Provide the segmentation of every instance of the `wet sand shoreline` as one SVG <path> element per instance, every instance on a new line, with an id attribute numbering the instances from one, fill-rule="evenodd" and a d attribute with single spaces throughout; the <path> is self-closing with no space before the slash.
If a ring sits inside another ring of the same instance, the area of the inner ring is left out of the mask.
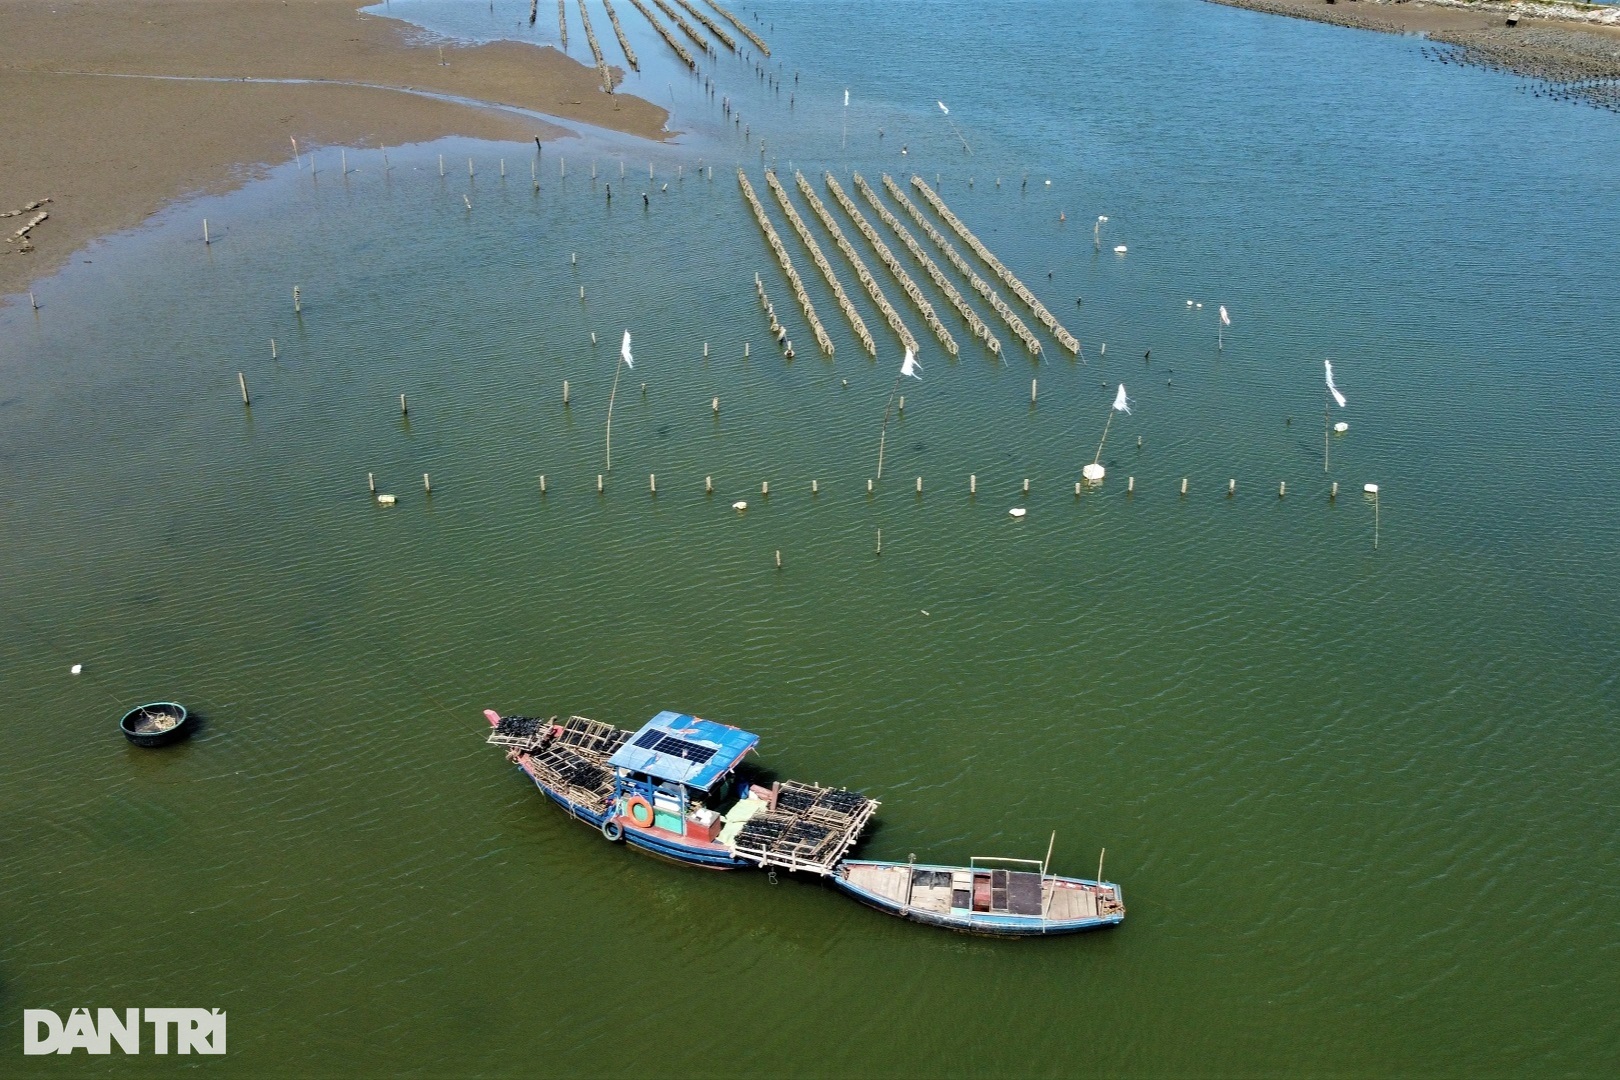
<path id="1" fill-rule="evenodd" d="M 96 238 L 131 227 L 186 194 L 226 190 L 293 155 L 292 137 L 303 147 L 396 145 L 454 135 L 523 141 L 567 135 L 567 129 L 539 119 L 400 91 L 409 88 L 516 107 L 653 139 L 666 137 L 667 111 L 640 98 L 603 93 L 596 71 L 551 48 L 511 42 L 471 46 L 433 39 L 406 23 L 359 13 L 356 0 L 131 0 L 114 4 L 70 0 L 8 0 L 0 5 L 0 179 L 0 214 L 45 198 L 49 217 L 30 232 L 25 243 L 0 243 L 0 298 L 21 293 Z M 111 75 L 312 80 L 302 83 L 115 78 Z M 0 220 L 6 238 L 37 214 Z"/>

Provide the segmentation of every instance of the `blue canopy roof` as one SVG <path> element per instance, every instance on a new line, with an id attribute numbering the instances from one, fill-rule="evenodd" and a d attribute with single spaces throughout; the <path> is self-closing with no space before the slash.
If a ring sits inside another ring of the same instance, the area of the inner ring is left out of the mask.
<path id="1" fill-rule="evenodd" d="M 608 760 L 611 767 L 642 773 L 656 779 L 677 782 L 705 793 L 758 743 L 758 736 L 730 726 L 671 711 L 664 711 L 652 718 Z"/>

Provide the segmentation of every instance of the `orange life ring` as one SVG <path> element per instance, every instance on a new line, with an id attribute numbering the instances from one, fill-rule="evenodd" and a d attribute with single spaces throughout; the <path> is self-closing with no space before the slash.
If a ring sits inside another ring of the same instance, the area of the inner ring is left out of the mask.
<path id="1" fill-rule="evenodd" d="M 630 798 L 625 805 L 625 811 L 635 825 L 640 828 L 648 828 L 652 826 L 655 820 L 655 813 L 653 807 L 644 797 L 638 795 Z M 645 818 L 643 818 L 641 811 L 645 811 Z"/>

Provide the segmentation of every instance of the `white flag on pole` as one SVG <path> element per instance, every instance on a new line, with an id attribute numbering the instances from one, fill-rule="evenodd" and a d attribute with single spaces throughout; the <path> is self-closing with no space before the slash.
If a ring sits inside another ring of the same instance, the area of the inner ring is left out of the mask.
<path id="1" fill-rule="evenodd" d="M 1330 361 L 1324 360 L 1326 376 L 1326 387 L 1341 409 L 1346 407 L 1346 400 L 1335 384 Z"/>
<path id="2" fill-rule="evenodd" d="M 945 104 L 941 101 L 936 101 L 939 107 L 945 115 L 949 115 L 949 110 Z"/>
<path id="3" fill-rule="evenodd" d="M 916 360 L 911 349 L 907 347 L 901 369 L 901 376 L 909 376 L 920 380 L 920 365 Z"/>
<path id="4" fill-rule="evenodd" d="M 1231 321 L 1226 308 L 1222 305 L 1219 309 L 1219 315 L 1222 326 L 1231 326 Z"/>
<path id="5" fill-rule="evenodd" d="M 1128 406 L 1128 400 L 1125 387 L 1123 383 L 1120 383 L 1117 394 L 1112 406 L 1115 411 L 1120 411 L 1130 415 L 1130 410 Z"/>
<path id="6" fill-rule="evenodd" d="M 624 336 L 621 351 L 621 356 L 623 361 L 627 367 L 633 368 L 633 360 L 631 350 L 631 333 L 626 329 Z"/>

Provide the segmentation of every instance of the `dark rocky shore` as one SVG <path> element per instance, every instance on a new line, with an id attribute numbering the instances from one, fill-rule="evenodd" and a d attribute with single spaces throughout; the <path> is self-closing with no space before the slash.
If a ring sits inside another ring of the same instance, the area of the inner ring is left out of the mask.
<path id="1" fill-rule="evenodd" d="M 1512 73 L 1544 83 L 1535 93 L 1620 113 L 1620 26 L 1522 15 L 1516 26 L 1507 26 L 1508 9 L 1444 6 L 1398 0 L 1394 3 L 1365 0 L 1209 0 L 1214 3 L 1367 30 L 1394 33 L 1421 32 L 1444 48 L 1425 49 L 1425 56 L 1434 62 L 1483 67 Z"/>

